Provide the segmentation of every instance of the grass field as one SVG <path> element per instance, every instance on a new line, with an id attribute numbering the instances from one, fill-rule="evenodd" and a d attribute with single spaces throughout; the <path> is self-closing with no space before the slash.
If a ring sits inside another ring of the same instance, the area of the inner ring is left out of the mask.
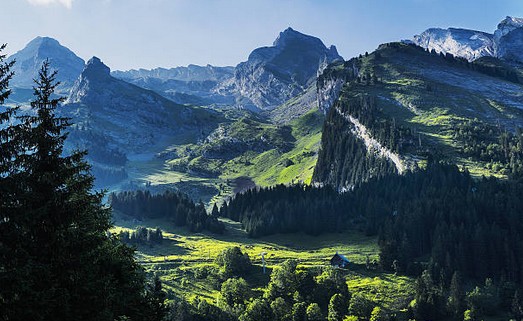
<path id="1" fill-rule="evenodd" d="M 275 235 L 254 239 L 249 238 L 239 224 L 228 220 L 223 220 L 227 228 L 225 235 L 198 233 L 190 233 L 184 228 L 175 227 L 168 222 L 150 220 L 139 225 L 150 227 L 160 227 L 164 232 L 165 241 L 161 244 L 153 246 L 138 246 L 137 258 L 148 272 L 159 275 L 169 293 L 183 296 L 190 300 L 195 297 L 201 297 L 213 302 L 217 299 L 219 292 L 215 283 L 198 277 L 199 271 L 216 266 L 213 263 L 217 254 L 227 247 L 239 246 L 243 252 L 248 254 L 255 268 L 246 278 L 251 287 L 259 293 L 261 288 L 265 287 L 269 281 L 270 271 L 286 259 L 297 259 L 299 268 L 310 269 L 322 268 L 329 265 L 329 260 L 337 251 L 347 256 L 353 265 L 345 273 L 350 292 L 359 293 L 376 304 L 388 310 L 401 308 L 410 302 L 414 293 L 414 280 L 407 277 L 366 269 L 365 264 L 368 256 L 371 261 L 378 261 L 378 247 L 375 237 L 368 237 L 357 231 L 352 231 L 311 236 L 300 233 L 296 234 Z M 137 223 L 116 212 L 116 225 L 114 232 L 135 227 Z M 263 274 L 260 253 L 266 251 L 267 273 Z"/>

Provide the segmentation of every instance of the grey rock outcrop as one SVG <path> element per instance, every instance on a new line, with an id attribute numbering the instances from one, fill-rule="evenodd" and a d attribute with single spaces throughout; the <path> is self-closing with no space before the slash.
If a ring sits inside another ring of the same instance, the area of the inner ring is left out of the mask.
<path id="1" fill-rule="evenodd" d="M 477 59 L 484 56 L 494 56 L 494 45 L 493 36 L 487 33 L 473 30 L 451 28 L 447 29 L 431 28 L 419 35 L 414 36 L 414 43 L 424 48 L 438 52 L 448 53 L 465 58 L 470 61 Z"/>
<path id="2" fill-rule="evenodd" d="M 450 28 L 446 29 L 432 28 L 427 30 L 421 34 L 414 36 L 413 42 L 421 47 L 438 52 L 446 53 L 465 58 L 470 61 L 486 56 L 494 57 L 512 62 L 523 63 L 523 18 L 507 17 L 498 24 L 497 28 L 493 34 L 474 30 Z"/>
<path id="3" fill-rule="evenodd" d="M 262 110 L 269 110 L 274 108 L 302 92 L 314 81 L 320 68 L 324 68 L 325 64 L 344 59 L 338 53 L 335 46 L 327 48 L 320 39 L 300 33 L 289 27 L 280 34 L 271 47 L 262 47 L 253 51 L 246 62 L 241 63 L 236 67 L 233 85 L 234 89 L 244 100 L 246 107 Z"/>
<path id="4" fill-rule="evenodd" d="M 115 78 L 110 75 L 110 69 L 94 56 L 87 64 L 84 70 L 75 83 L 65 104 L 77 127 L 97 132 L 108 137 L 112 145 L 128 153 L 142 152 L 146 149 L 154 146 L 184 130 L 196 129 L 200 125 L 197 117 L 193 117 L 193 109 L 189 107 L 178 105 L 156 93 Z"/>

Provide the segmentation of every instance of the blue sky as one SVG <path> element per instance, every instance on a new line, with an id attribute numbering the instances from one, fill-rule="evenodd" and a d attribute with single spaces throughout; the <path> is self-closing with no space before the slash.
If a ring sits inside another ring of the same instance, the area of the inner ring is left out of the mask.
<path id="1" fill-rule="evenodd" d="M 290 26 L 298 31 L 319 37 L 327 45 L 334 44 L 346 59 L 363 52 L 375 49 L 380 43 L 410 38 L 430 27 L 460 27 L 493 32 L 499 22 L 507 15 L 523 17 L 523 0 L 1 0 L 0 42 L 9 44 L 8 53 L 14 53 L 36 36 L 52 36 L 86 60 L 95 54 L 113 69 L 172 67 L 190 64 L 234 65 L 247 59 L 249 53 L 256 47 L 271 45 L 279 32 Z"/>

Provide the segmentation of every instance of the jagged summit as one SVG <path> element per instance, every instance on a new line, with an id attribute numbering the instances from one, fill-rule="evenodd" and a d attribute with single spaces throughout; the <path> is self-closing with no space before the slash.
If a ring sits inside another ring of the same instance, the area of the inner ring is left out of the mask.
<path id="1" fill-rule="evenodd" d="M 312 36 L 306 35 L 295 30 L 290 27 L 281 32 L 273 43 L 273 47 L 282 47 L 286 45 L 291 41 L 296 41 L 309 42 L 312 44 L 319 46 L 324 46 L 323 42 L 318 38 Z"/>
<path id="2" fill-rule="evenodd" d="M 82 74 L 85 77 L 91 78 L 95 77 L 98 78 L 109 78 L 110 76 L 110 68 L 103 63 L 98 57 L 92 57 L 88 62 Z"/>
<path id="3" fill-rule="evenodd" d="M 500 29 L 509 27 L 516 28 L 523 27 L 523 18 L 520 18 L 508 16 L 498 24 L 497 28 Z"/>
<path id="4" fill-rule="evenodd" d="M 27 44 L 26 48 L 29 49 L 33 49 L 36 51 L 41 51 L 45 54 L 45 49 L 61 46 L 61 44 L 55 39 L 50 37 L 42 36 L 38 36 Z"/>
<path id="5" fill-rule="evenodd" d="M 334 46 L 327 48 L 319 38 L 301 33 L 289 27 L 280 33 L 271 47 L 261 47 L 252 51 L 247 61 L 239 64 L 236 68 L 234 82 L 235 88 L 243 97 L 247 107 L 251 106 L 257 109 L 272 109 L 289 99 L 304 91 L 307 86 L 311 84 L 311 79 L 315 78 L 319 70 L 327 64 L 336 60 L 342 60 Z"/>
<path id="6" fill-rule="evenodd" d="M 330 63 L 337 60 L 343 60 L 334 45 L 327 47 L 319 38 L 302 33 L 290 27 L 279 33 L 271 46 L 265 46 L 253 50 L 248 57 L 247 61 L 241 63 L 234 67 L 225 67 L 189 65 L 185 67 L 167 68 L 157 68 L 150 70 L 141 69 L 124 71 L 111 71 L 112 76 L 154 91 L 169 99 L 182 104 L 210 105 L 219 106 L 245 108 L 257 111 L 264 110 L 270 110 L 282 104 L 290 98 L 304 93 L 315 81 L 316 77 Z M 314 97 L 307 96 L 307 101 L 315 101 Z"/>

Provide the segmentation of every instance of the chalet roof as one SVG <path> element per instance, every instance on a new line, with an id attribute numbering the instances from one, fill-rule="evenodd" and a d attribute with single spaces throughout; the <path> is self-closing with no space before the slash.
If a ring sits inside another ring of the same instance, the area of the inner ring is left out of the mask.
<path id="1" fill-rule="evenodd" d="M 334 257 L 338 256 L 339 257 L 344 261 L 348 263 L 350 262 L 348 258 L 343 255 L 338 253 L 337 251 L 335 255 L 334 256 Z"/>

